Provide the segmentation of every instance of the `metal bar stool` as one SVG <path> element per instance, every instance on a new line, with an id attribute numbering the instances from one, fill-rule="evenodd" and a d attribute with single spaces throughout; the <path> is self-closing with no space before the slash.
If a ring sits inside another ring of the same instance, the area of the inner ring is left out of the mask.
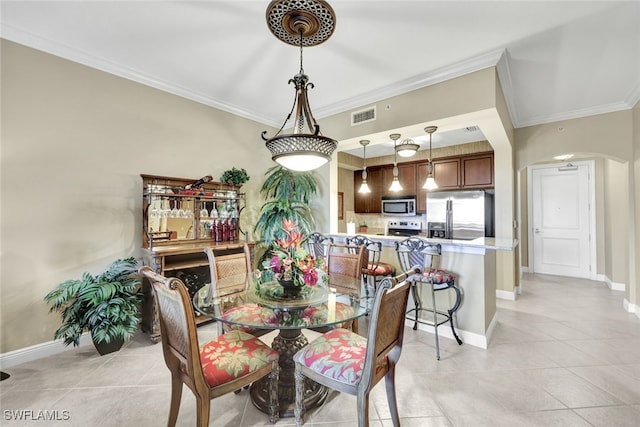
<path id="1" fill-rule="evenodd" d="M 319 259 L 326 260 L 327 253 L 327 249 L 329 245 L 334 243 L 334 237 L 326 236 L 318 232 L 312 232 L 309 236 L 307 240 L 307 248 L 310 255 L 315 259 Z"/>
<path id="2" fill-rule="evenodd" d="M 375 294 L 378 284 L 385 278 L 394 276 L 396 272 L 395 266 L 381 261 L 382 249 L 382 243 L 379 241 L 374 241 L 363 235 L 358 235 L 345 238 L 345 241 L 348 246 L 356 247 L 363 246 L 368 250 L 368 260 L 367 264 L 363 266 L 362 276 L 364 281 L 367 286 L 366 290 L 368 294 L 368 287 L 372 286 Z"/>
<path id="3" fill-rule="evenodd" d="M 462 342 L 455 330 L 453 321 L 454 313 L 459 309 L 462 297 L 460 289 L 455 284 L 455 274 L 439 268 L 441 253 L 441 244 L 431 243 L 416 237 L 411 237 L 395 243 L 397 256 L 401 269 L 408 270 L 411 266 L 416 264 L 424 266 L 422 273 L 414 275 L 409 279 L 412 283 L 412 295 L 414 300 L 415 308 L 408 310 L 406 314 L 415 313 L 413 330 L 416 330 L 418 322 L 434 326 L 436 353 L 438 361 L 440 358 L 438 326 L 449 321 L 454 338 L 460 346 Z M 456 298 L 454 304 L 444 312 L 437 309 L 436 304 L 435 291 L 453 290 Z M 430 285 L 432 298 L 432 309 L 422 307 L 418 283 L 426 283 Z M 420 311 L 433 313 L 433 322 L 424 321 L 419 319 Z"/>

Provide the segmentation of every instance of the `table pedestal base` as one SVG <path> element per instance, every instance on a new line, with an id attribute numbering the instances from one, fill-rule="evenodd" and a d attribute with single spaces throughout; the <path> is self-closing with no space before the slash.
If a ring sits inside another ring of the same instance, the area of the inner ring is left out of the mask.
<path id="1" fill-rule="evenodd" d="M 280 370 L 279 374 L 278 391 L 281 418 L 294 417 L 295 399 L 295 381 L 294 377 L 295 367 L 293 357 L 296 352 L 308 344 L 308 340 L 299 329 L 282 329 L 272 343 L 272 348 L 279 352 L 279 364 Z M 322 405 L 326 400 L 328 393 L 327 388 L 306 378 L 305 383 L 305 408 L 309 410 Z M 250 391 L 251 401 L 260 411 L 268 413 L 268 382 L 265 378 L 252 384 Z"/>

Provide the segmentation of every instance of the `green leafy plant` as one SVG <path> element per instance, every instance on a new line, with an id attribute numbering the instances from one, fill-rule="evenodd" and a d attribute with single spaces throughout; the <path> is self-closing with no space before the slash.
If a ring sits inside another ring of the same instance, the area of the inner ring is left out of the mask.
<path id="1" fill-rule="evenodd" d="M 256 250 L 258 262 L 262 263 L 270 253 L 276 239 L 281 239 L 285 237 L 282 228 L 285 220 L 296 223 L 300 231 L 304 236 L 308 236 L 313 229 L 315 222 L 309 204 L 312 197 L 317 194 L 317 183 L 311 172 L 295 172 L 278 165 L 269 169 L 266 173 L 266 178 L 260 190 L 261 195 L 267 200 L 262 206 L 259 217 L 254 227 L 254 231 L 258 236 L 258 243 Z"/>
<path id="2" fill-rule="evenodd" d="M 267 177 L 259 191 L 267 201 L 263 204 L 258 220 L 253 230 L 259 235 L 260 241 L 271 244 L 275 239 L 284 237 L 282 227 L 285 219 L 296 223 L 303 234 L 308 235 L 313 229 L 315 222 L 309 204 L 311 197 L 317 194 L 317 186 L 314 176 L 309 172 L 297 172 L 289 170 L 281 166 L 274 166 L 266 172 Z"/>
<path id="3" fill-rule="evenodd" d="M 101 274 L 94 276 L 87 272 L 83 274 L 81 279 L 66 280 L 45 296 L 44 300 L 50 307 L 49 311 L 59 313 L 62 319 L 62 325 L 55 331 L 54 339 L 64 339 L 64 344 L 78 346 L 82 333 L 86 330 L 90 331 L 94 343 L 109 342 L 119 339 L 127 340 L 136 332 L 140 319 L 140 307 L 142 300 L 141 282 L 137 272 L 137 261 L 132 257 L 116 260 Z"/>
<path id="4" fill-rule="evenodd" d="M 220 180 L 225 183 L 237 185 L 241 185 L 249 180 L 250 178 L 244 168 L 238 169 L 234 166 L 233 168 L 224 172 L 221 176 Z"/>

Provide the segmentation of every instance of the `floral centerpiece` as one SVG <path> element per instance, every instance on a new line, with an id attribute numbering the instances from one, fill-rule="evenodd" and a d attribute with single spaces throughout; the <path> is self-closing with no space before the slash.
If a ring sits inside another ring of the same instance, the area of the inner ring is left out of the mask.
<path id="1" fill-rule="evenodd" d="M 275 239 L 274 243 L 269 250 L 270 254 L 262 264 L 261 268 L 255 272 L 258 287 L 263 283 L 276 280 L 283 286 L 285 295 L 294 295 L 304 288 L 315 286 L 319 280 L 319 270 L 326 269 L 321 259 L 316 260 L 308 253 L 303 244 L 307 239 L 299 230 L 298 225 L 292 221 L 284 218 L 280 238 Z"/>

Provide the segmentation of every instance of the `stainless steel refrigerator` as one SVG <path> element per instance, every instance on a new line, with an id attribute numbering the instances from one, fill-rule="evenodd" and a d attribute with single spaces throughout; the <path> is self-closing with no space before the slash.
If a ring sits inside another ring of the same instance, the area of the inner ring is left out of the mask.
<path id="1" fill-rule="evenodd" d="M 427 209 L 428 237 L 464 240 L 472 240 L 479 237 L 495 237 L 494 208 L 494 190 L 475 190 L 467 191 L 432 192 L 427 194 Z"/>

